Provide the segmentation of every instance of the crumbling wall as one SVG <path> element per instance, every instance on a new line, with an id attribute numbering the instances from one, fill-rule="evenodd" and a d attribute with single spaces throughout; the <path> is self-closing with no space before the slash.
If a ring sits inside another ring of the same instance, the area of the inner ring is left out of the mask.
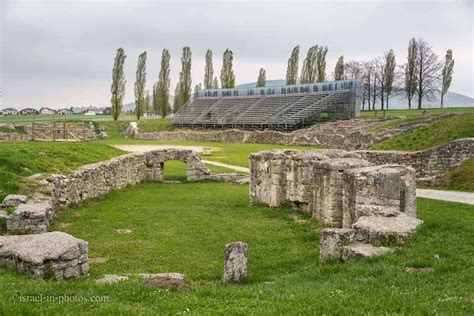
<path id="1" fill-rule="evenodd" d="M 395 212 L 402 212 L 410 216 L 416 216 L 415 187 L 415 171 L 411 168 L 398 165 L 389 165 L 377 166 L 354 153 L 340 150 L 313 151 L 303 152 L 291 150 L 279 150 L 256 153 L 250 155 L 250 168 L 251 172 L 250 195 L 251 202 L 260 202 L 276 208 L 288 202 L 311 214 L 315 218 L 333 227 L 350 227 L 360 216 L 377 215 L 386 215 Z"/>

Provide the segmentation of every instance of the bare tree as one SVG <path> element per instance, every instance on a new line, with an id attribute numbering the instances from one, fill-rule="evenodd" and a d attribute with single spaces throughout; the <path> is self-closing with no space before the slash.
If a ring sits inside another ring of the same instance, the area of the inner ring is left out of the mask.
<path id="1" fill-rule="evenodd" d="M 422 39 L 418 39 L 416 43 L 417 45 L 416 67 L 417 71 L 417 87 L 416 94 L 418 98 L 418 109 L 422 108 L 423 99 L 431 100 L 440 83 L 440 71 L 442 67 L 441 63 L 439 61 L 437 56 L 427 42 Z"/>
<path id="2" fill-rule="evenodd" d="M 344 69 L 345 75 L 345 79 L 360 79 L 362 75 L 363 68 L 363 64 L 360 62 L 352 60 L 345 64 Z"/>

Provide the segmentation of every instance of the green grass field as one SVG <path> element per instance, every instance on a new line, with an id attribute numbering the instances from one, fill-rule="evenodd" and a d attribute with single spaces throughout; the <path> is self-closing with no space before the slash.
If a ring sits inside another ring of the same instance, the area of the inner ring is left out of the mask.
<path id="1" fill-rule="evenodd" d="M 416 109 L 395 109 L 386 111 L 386 117 L 404 116 L 409 117 L 420 117 L 424 115 L 424 113 L 434 115 L 438 114 L 451 113 L 474 113 L 474 106 L 470 107 L 465 107 L 439 108 L 425 108 L 420 110 Z M 376 118 L 383 118 L 383 111 L 377 110 L 379 111 L 361 111 L 361 118 L 369 118 L 367 119 Z"/>
<path id="2" fill-rule="evenodd" d="M 463 115 L 450 117 L 430 124 L 413 131 L 402 134 L 376 144 L 371 149 L 386 150 L 400 150 L 411 151 L 427 149 L 445 144 L 453 140 L 463 138 L 474 137 L 474 113 Z"/>
<path id="3" fill-rule="evenodd" d="M 105 197 L 88 201 L 57 214 L 52 228 L 70 233 L 89 242 L 90 257 L 101 257 L 105 263 L 91 263 L 90 275 L 84 279 L 65 281 L 36 281 L 10 271 L 0 274 L 0 314 L 9 315 L 28 314 L 99 315 L 122 314 L 144 315 L 161 314 L 228 314 L 255 315 L 286 314 L 298 315 L 307 314 L 425 314 L 468 315 L 474 313 L 472 298 L 474 275 L 472 248 L 474 217 L 474 207 L 466 205 L 418 199 L 418 215 L 425 223 L 408 244 L 391 254 L 358 262 L 336 263 L 322 265 L 318 263 L 320 225 L 299 213 L 306 223 L 297 223 L 288 216 L 296 211 L 284 208 L 274 210 L 258 205 L 248 206 L 248 186 L 207 182 L 203 183 L 164 184 L 146 183 L 110 193 Z M 184 273 L 191 288 L 186 292 L 165 291 L 144 286 L 139 276 L 113 285 L 95 285 L 95 279 L 107 274 L 133 274 L 142 273 L 179 272 Z M 237 285 L 224 285 L 220 282 L 225 243 L 241 239 L 249 244 L 249 267 L 247 282 Z M 86 297 L 106 295 L 108 302 L 82 302 L 66 303 L 44 302 L 31 303 L 12 301 L 16 296 L 40 296 L 80 295 Z M 183 178 L 184 166 L 166 169 L 165 178 Z M 435 271 L 430 273 L 405 273 L 406 267 L 431 267 Z M 119 234 L 116 229 L 130 229 L 130 234 Z"/>

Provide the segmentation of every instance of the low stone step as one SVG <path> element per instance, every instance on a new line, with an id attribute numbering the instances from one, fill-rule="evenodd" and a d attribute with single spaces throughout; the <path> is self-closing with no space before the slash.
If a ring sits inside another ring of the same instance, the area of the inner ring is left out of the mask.
<path id="1" fill-rule="evenodd" d="M 399 245 L 404 244 L 421 225 L 423 221 L 407 215 L 403 213 L 397 213 L 396 216 L 390 216 L 386 217 L 382 216 L 362 216 L 351 226 L 352 228 L 362 232 L 367 236 L 367 243 L 375 243 L 379 242 L 385 245 Z"/>
<path id="2" fill-rule="evenodd" d="M 81 276 L 87 274 L 89 269 L 88 260 L 88 243 L 63 232 L 50 232 L 42 234 L 0 236 L 0 268 L 15 268 L 20 271 L 27 273 L 33 278 L 42 279 L 46 278 L 67 279 Z"/>
<path id="3" fill-rule="evenodd" d="M 385 247 L 376 247 L 371 244 L 363 243 L 354 243 L 343 247 L 342 256 L 342 260 L 357 259 L 365 258 L 366 257 L 382 255 L 382 254 L 393 251 L 393 249 Z"/>

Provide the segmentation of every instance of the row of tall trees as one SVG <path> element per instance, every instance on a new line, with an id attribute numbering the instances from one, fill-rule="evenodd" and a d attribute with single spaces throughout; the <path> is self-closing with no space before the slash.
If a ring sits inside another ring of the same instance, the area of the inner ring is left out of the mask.
<path id="1" fill-rule="evenodd" d="M 412 38 L 409 42 L 408 47 L 407 62 L 397 66 L 395 52 L 390 50 L 382 55 L 366 62 L 351 61 L 345 64 L 342 78 L 347 79 L 360 78 L 363 83 L 363 92 L 362 97 L 363 109 L 374 110 L 377 100 L 380 105 L 380 109 L 384 110 L 389 108 L 389 100 L 396 95 L 403 94 L 406 96 L 408 107 L 412 109 L 412 102 L 416 96 L 417 108 L 421 109 L 424 101 L 433 99 L 435 92 L 440 91 L 441 97 L 441 108 L 444 104 L 444 96 L 448 91 L 452 82 L 454 63 L 452 50 L 448 49 L 445 56 L 444 63 L 440 61 L 429 44 L 425 40 Z"/>
<path id="2" fill-rule="evenodd" d="M 139 55 L 136 73 L 136 80 L 134 85 L 135 99 L 135 113 L 138 119 L 143 116 L 145 111 L 161 115 L 166 118 L 170 108 L 169 104 L 170 98 L 170 55 L 168 49 L 163 49 L 161 57 L 161 65 L 158 80 L 153 84 L 152 97 L 146 89 L 146 69 L 147 53 L 145 52 Z M 121 113 L 124 99 L 126 82 L 124 74 L 124 65 L 126 56 L 123 48 L 119 48 L 117 51 L 112 72 L 111 99 L 111 110 L 114 120 L 117 120 Z M 192 89 L 191 69 L 192 61 L 192 55 L 190 47 L 187 46 L 183 48 L 181 60 L 181 69 L 178 82 L 175 89 L 173 106 L 175 111 L 188 102 L 191 97 Z M 220 78 L 222 88 L 235 88 L 235 75 L 233 71 L 233 52 L 227 48 L 223 55 L 223 63 Z M 204 89 L 218 89 L 219 85 L 218 78 L 214 76 L 212 57 L 212 51 L 209 49 L 206 53 L 206 61 L 204 73 Z M 194 86 L 194 95 L 197 95 L 202 88 L 201 84 Z M 263 75 L 262 84 L 265 85 L 265 72 L 263 69 Z"/>
<path id="3" fill-rule="evenodd" d="M 356 61 L 344 62 L 344 56 L 339 57 L 334 70 L 334 79 L 339 80 L 361 78 L 363 86 L 362 101 L 364 110 L 366 106 L 368 110 L 375 109 L 376 102 L 379 101 L 380 109 L 384 110 L 389 108 L 389 100 L 395 95 L 402 93 L 406 95 L 408 107 L 412 107 L 413 98 L 417 96 L 418 108 L 421 109 L 423 101 L 432 99 L 434 91 L 441 90 L 441 107 L 443 107 L 444 97 L 448 91 L 452 81 L 454 62 L 452 50 L 447 50 L 443 64 L 426 41 L 413 38 L 409 41 L 407 63 L 397 66 L 395 52 L 391 49 L 382 55 L 366 62 Z M 135 112 L 138 120 L 146 110 L 159 113 L 164 117 L 168 114 L 170 94 L 170 55 L 168 50 L 164 49 L 162 53 L 160 70 L 157 82 L 153 84 L 152 98 L 146 90 L 146 64 L 147 56 L 146 51 L 139 55 L 136 74 L 135 91 Z M 286 79 L 286 84 L 307 83 L 321 82 L 326 80 L 326 56 L 328 51 L 327 47 L 316 45 L 310 47 L 303 62 L 300 76 L 298 78 L 300 45 L 294 47 L 288 60 Z M 122 111 L 126 82 L 124 74 L 124 65 L 126 57 L 123 48 L 118 48 L 112 72 L 111 99 L 111 110 L 114 120 L 117 120 Z M 190 100 L 192 93 L 192 84 L 191 73 L 192 55 L 191 50 L 187 45 L 183 50 L 181 60 L 181 69 L 178 82 L 175 89 L 173 105 L 175 112 Z M 220 77 L 220 88 L 235 88 L 235 75 L 233 69 L 233 52 L 227 48 L 223 55 L 223 61 Z M 208 49 L 206 53 L 203 85 L 204 89 L 219 89 L 218 77 L 214 75 L 212 50 Z M 256 87 L 266 87 L 266 70 L 262 68 L 259 71 Z M 202 88 L 201 84 L 194 86 L 194 95 L 197 95 Z"/>

